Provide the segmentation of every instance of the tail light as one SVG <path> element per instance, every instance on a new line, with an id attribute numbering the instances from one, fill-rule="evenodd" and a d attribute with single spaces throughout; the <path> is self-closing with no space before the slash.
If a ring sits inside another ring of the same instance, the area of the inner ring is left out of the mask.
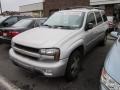
<path id="1" fill-rule="evenodd" d="M 13 37 L 19 34 L 19 32 L 15 31 L 10 31 L 6 34 L 10 37 Z"/>

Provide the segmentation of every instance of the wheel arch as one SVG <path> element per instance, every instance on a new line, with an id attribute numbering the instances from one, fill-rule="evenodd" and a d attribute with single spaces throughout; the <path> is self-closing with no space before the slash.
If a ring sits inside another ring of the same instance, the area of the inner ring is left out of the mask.
<path id="1" fill-rule="evenodd" d="M 83 56 L 85 53 L 84 49 L 85 51 L 84 46 L 85 45 L 81 45 L 77 47 L 70 52 L 69 57 L 70 57 L 73 52 L 77 50 L 79 50 L 82 54 Z"/>

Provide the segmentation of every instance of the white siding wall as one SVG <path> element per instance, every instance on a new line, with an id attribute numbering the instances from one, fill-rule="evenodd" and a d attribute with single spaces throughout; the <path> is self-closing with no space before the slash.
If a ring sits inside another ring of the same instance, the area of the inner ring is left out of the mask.
<path id="1" fill-rule="evenodd" d="M 20 15 L 31 16 L 33 16 L 33 13 L 31 12 L 26 12 L 24 13 L 20 13 Z"/>
<path id="2" fill-rule="evenodd" d="M 111 4 L 120 3 L 120 0 L 90 0 L 90 5 L 96 5 L 107 4 Z"/>
<path id="3" fill-rule="evenodd" d="M 28 5 L 24 5 L 19 7 L 21 13 L 22 12 L 35 11 L 39 10 L 43 10 L 43 2 L 39 2 L 41 3 L 30 4 Z"/>

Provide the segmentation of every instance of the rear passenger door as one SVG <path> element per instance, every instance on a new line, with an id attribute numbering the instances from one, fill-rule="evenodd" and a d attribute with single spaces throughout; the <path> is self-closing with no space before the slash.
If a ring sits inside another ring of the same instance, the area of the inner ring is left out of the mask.
<path id="1" fill-rule="evenodd" d="M 101 13 L 99 11 L 95 11 L 95 14 L 97 23 L 95 33 L 95 39 L 97 43 L 98 41 L 103 39 L 105 34 L 105 29 L 104 24 L 105 26 Z"/>

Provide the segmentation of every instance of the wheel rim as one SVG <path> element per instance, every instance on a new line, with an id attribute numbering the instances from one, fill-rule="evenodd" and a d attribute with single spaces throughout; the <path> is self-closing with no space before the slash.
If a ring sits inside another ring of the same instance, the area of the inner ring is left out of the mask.
<path id="1" fill-rule="evenodd" d="M 79 70 L 80 65 L 79 67 L 80 59 L 80 55 L 79 57 L 78 55 L 74 57 L 73 60 L 73 64 L 71 66 L 71 74 L 74 76 L 76 76 Z"/>

